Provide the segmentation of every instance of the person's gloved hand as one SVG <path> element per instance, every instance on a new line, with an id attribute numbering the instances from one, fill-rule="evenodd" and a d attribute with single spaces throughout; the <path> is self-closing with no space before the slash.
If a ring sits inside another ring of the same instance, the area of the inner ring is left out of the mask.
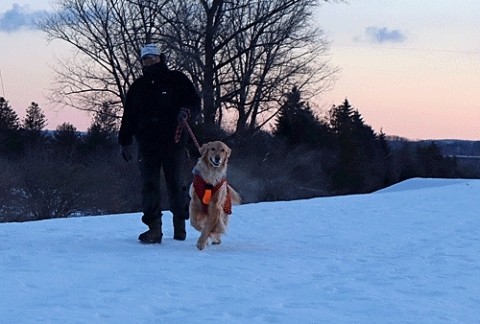
<path id="1" fill-rule="evenodd" d="M 124 145 L 122 146 L 121 147 L 121 154 L 124 160 L 127 162 L 131 161 L 133 157 L 132 150 L 132 145 Z"/>
<path id="2" fill-rule="evenodd" d="M 179 124 L 180 124 L 188 120 L 189 116 L 189 112 L 188 109 L 184 108 L 181 108 L 177 116 L 177 120 Z"/>

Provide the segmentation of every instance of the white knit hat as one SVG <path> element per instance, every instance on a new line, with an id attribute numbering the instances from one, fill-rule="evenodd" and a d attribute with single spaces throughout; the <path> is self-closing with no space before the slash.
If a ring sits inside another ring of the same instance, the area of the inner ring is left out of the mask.
<path id="1" fill-rule="evenodd" d="M 154 44 L 146 44 L 141 50 L 141 58 L 143 58 L 148 55 L 153 55 L 160 56 L 161 54 L 160 49 Z"/>

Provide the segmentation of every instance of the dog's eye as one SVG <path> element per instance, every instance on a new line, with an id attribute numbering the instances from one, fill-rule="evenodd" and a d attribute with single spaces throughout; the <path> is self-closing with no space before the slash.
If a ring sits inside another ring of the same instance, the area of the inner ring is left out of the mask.
<path id="1" fill-rule="evenodd" d="M 211 150 L 214 151 L 215 151 L 215 148 L 212 147 Z"/>

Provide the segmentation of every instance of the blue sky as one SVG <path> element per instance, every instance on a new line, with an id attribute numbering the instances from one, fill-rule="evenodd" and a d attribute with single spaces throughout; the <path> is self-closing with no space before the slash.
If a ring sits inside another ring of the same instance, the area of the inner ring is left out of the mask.
<path id="1" fill-rule="evenodd" d="M 341 104 L 346 97 L 361 113 L 365 121 L 377 131 L 381 129 L 388 135 L 396 135 L 414 139 L 441 138 L 454 138 L 480 140 L 480 88 L 480 2 L 476 0 L 464 0 L 460 2 L 448 0 L 416 0 L 397 1 L 351 0 L 347 2 L 322 4 L 315 14 L 316 25 L 323 30 L 331 43 L 330 62 L 341 69 L 337 81 L 329 92 L 322 95 L 315 101 L 320 112 L 325 111 L 334 104 Z M 65 119 L 74 118 L 81 129 L 88 126 L 89 118 L 83 113 L 52 107 L 48 100 L 48 91 L 54 79 L 50 66 L 54 64 L 56 58 L 68 55 L 68 47 L 58 42 L 47 43 L 43 33 L 34 29 L 31 22 L 41 16 L 43 11 L 51 8 L 48 0 L 26 1 L 3 1 L 0 5 L 0 43 L 11 51 L 0 51 L 0 71 L 3 79 L 5 96 L 21 116 L 31 101 L 39 102 L 41 107 L 48 107 L 49 127 L 54 128 Z"/>

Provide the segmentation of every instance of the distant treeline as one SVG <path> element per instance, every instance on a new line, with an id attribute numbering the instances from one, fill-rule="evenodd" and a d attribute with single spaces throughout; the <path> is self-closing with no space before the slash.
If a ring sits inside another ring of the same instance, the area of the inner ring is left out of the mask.
<path id="1" fill-rule="evenodd" d="M 412 177 L 480 178 L 479 164 L 464 163 L 444 153 L 436 142 L 411 142 L 400 139 L 389 139 L 382 132 L 377 133 L 363 121 L 361 114 L 346 99 L 340 106 L 333 106 L 322 119 L 317 117 L 309 105 L 301 100 L 299 92 L 294 88 L 283 104 L 277 116 L 273 133 L 258 131 L 235 136 L 220 128 L 205 128 L 201 122 L 193 128 L 200 143 L 216 140 L 225 141 L 233 150 L 228 172 L 228 180 L 242 195 L 244 202 L 274 201 L 371 192 Z M 117 142 L 118 120 L 105 104 L 103 111 L 97 112 L 88 131 L 80 134 L 71 124 L 64 123 L 51 132 L 44 131 L 45 117 L 38 105 L 32 103 L 24 120 L 20 122 L 6 100 L 0 97 L 0 222 L 21 221 L 73 216 L 136 212 L 140 211 L 140 191 L 139 172 L 136 163 L 126 163 L 121 159 Z M 184 185 L 188 186 L 191 179 L 190 171 L 198 155 L 195 146 L 190 142 L 185 170 L 187 175 Z M 163 206 L 168 209 L 167 198 Z M 165 187 L 162 198 L 166 198 Z"/>

